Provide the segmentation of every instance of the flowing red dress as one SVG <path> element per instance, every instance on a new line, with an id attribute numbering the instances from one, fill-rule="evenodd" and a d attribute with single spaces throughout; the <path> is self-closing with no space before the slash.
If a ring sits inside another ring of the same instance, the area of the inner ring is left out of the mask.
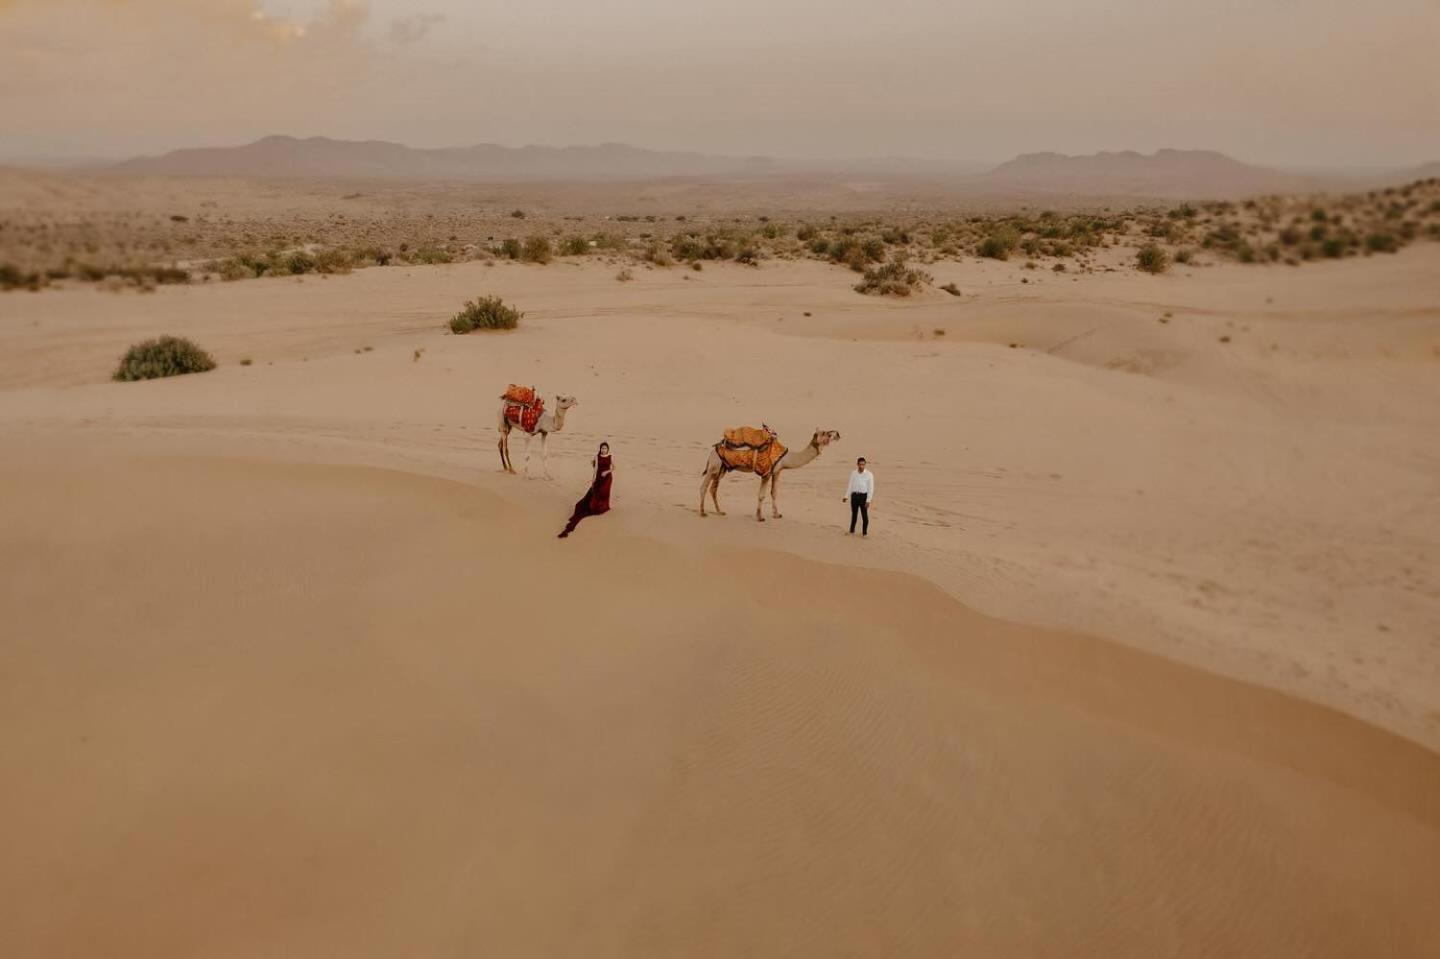
<path id="1" fill-rule="evenodd" d="M 590 487 L 582 498 L 576 503 L 574 511 L 563 531 L 558 535 L 562 538 L 568 536 L 584 518 L 605 513 L 610 509 L 610 496 L 613 477 L 611 471 L 611 456 L 596 456 L 596 471 Z"/>

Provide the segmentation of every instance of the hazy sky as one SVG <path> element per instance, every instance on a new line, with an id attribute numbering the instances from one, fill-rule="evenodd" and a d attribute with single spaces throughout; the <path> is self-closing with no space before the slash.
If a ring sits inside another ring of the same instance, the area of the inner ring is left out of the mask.
<path id="1" fill-rule="evenodd" d="M 649 147 L 800 157 L 900 156 L 1002 159 L 1024 151 L 1206 147 L 1258 162 L 1304 165 L 1416 163 L 1440 158 L 1440 0 L 781 0 L 0 0 L 0 156 L 155 152 L 179 146 L 239 143 L 270 133 L 398 140 L 415 145 L 626 142 Z"/>

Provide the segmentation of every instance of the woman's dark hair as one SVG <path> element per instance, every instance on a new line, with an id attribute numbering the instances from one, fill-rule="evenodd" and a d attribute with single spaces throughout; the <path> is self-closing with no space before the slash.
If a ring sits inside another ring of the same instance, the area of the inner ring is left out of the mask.
<path id="1" fill-rule="evenodd" d="M 597 448 L 598 453 L 599 449 L 608 448 L 610 444 L 606 441 L 602 441 Z"/>

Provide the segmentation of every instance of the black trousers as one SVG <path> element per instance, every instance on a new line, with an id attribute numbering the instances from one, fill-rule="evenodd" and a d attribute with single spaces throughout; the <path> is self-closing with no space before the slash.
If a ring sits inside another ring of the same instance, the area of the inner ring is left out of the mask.
<path id="1" fill-rule="evenodd" d="M 853 534 L 856 524 L 857 516 L 863 517 L 862 533 L 868 535 L 869 522 L 868 513 L 868 496 L 864 493 L 851 493 L 850 498 L 851 517 L 849 531 Z"/>

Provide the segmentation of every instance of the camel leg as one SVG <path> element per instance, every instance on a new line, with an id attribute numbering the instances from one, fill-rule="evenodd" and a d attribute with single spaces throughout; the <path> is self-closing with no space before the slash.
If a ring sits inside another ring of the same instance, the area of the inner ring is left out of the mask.
<path id="1" fill-rule="evenodd" d="M 777 491 L 778 489 L 778 472 L 772 473 L 769 481 L 770 485 L 770 494 L 772 509 L 772 515 L 774 519 L 778 519 L 783 518 L 778 509 Z"/>
<path id="2" fill-rule="evenodd" d="M 530 476 L 530 460 L 533 435 L 526 433 L 525 447 L 524 474 L 527 478 Z"/>
<path id="3" fill-rule="evenodd" d="M 702 482 L 700 491 L 699 512 L 702 518 L 707 516 L 705 504 L 705 498 L 710 489 L 712 482 L 712 474 L 707 467 L 702 477 Z"/>
<path id="4" fill-rule="evenodd" d="M 548 468 L 548 433 L 541 433 L 541 440 L 542 471 L 545 478 L 549 479 L 553 478 Z"/>
<path id="5" fill-rule="evenodd" d="M 502 465 L 502 470 L 508 473 L 514 473 L 513 465 L 511 463 L 509 455 L 509 434 L 507 430 L 501 433 L 499 441 L 499 449 Z"/>
<path id="6" fill-rule="evenodd" d="M 756 511 L 755 515 L 758 522 L 764 522 L 765 520 L 762 514 L 762 509 L 767 485 L 769 478 L 761 478 L 757 499 Z"/>
<path id="7" fill-rule="evenodd" d="M 714 504 L 716 514 L 722 516 L 727 514 L 720 508 L 718 501 L 718 486 L 724 474 L 724 470 L 720 470 L 715 473 L 711 488 L 712 500 Z"/>

